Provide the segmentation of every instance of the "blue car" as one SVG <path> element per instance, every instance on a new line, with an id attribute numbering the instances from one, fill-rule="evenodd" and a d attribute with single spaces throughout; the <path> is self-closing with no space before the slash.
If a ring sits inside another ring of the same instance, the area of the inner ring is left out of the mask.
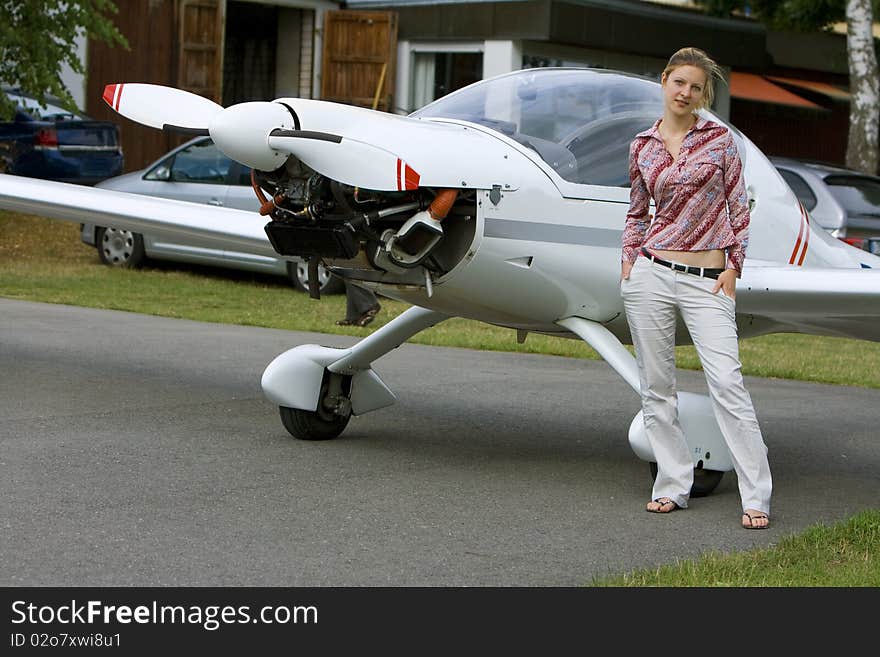
<path id="1" fill-rule="evenodd" d="M 84 115 L 64 109 L 52 98 L 45 107 L 39 105 L 36 100 L 12 89 L 4 88 L 3 92 L 17 105 L 15 115 L 11 121 L 0 122 L 0 172 L 42 179 L 89 185 L 122 173 L 123 157 L 118 128 L 114 123 L 94 120 Z"/>

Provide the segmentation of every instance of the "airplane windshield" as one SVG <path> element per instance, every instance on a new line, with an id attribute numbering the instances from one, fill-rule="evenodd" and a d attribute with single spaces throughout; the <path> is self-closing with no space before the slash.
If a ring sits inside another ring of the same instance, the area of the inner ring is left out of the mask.
<path id="1" fill-rule="evenodd" d="M 519 71 L 470 86 L 439 99 L 412 114 L 415 118 L 454 118 L 487 126 L 534 150 L 567 181 L 585 184 L 629 187 L 628 152 L 630 143 L 636 134 L 650 127 L 664 111 L 658 84 L 642 78 L 598 70 L 545 68 Z"/>

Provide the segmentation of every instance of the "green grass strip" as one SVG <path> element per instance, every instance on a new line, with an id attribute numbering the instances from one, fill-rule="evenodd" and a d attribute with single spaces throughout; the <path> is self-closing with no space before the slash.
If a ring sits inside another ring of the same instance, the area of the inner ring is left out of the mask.
<path id="1" fill-rule="evenodd" d="M 785 537 L 772 547 L 731 554 L 711 552 L 696 560 L 681 561 L 652 570 L 637 570 L 624 575 L 594 580 L 591 586 L 641 587 L 880 587 L 880 509 L 869 509 L 834 525 L 813 525 L 800 534 Z"/>

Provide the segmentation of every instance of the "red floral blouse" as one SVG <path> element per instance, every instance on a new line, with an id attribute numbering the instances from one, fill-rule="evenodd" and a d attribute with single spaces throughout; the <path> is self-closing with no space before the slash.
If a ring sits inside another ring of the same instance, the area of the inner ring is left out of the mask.
<path id="1" fill-rule="evenodd" d="M 637 135 L 631 143 L 629 165 L 631 183 L 630 204 L 622 240 L 622 260 L 635 262 L 641 247 L 678 251 L 693 251 L 723 249 L 727 252 L 727 268 L 733 268 L 741 275 L 748 240 L 749 208 L 742 172 L 742 164 L 732 135 L 726 127 L 700 117 L 683 140 L 678 158 L 674 161 L 658 132 L 659 120 L 649 129 Z M 656 210 L 652 221 L 648 211 L 651 197 L 655 202 Z"/>

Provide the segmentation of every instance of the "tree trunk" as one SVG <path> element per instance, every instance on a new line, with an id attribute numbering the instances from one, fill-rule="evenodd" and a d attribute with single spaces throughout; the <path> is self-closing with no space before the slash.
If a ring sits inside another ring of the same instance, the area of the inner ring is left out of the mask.
<path id="1" fill-rule="evenodd" d="M 880 82 L 878 78 L 878 66 L 872 31 L 873 14 L 871 0 L 847 0 L 846 6 L 847 28 L 847 47 L 849 66 L 851 101 L 850 108 L 850 122 L 846 158 L 847 167 L 869 174 L 878 174 L 878 126 L 880 119 Z"/>

